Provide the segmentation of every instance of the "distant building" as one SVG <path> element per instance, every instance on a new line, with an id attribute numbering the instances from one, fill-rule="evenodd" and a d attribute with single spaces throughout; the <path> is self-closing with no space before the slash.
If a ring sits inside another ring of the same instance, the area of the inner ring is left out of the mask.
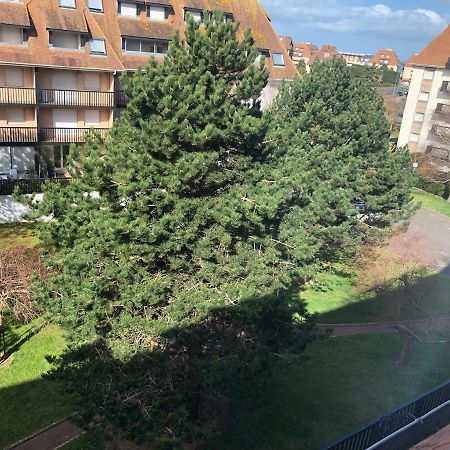
<path id="1" fill-rule="evenodd" d="M 405 64 L 402 73 L 401 77 L 402 81 L 409 82 L 411 81 L 413 70 L 413 65 L 414 61 L 418 54 L 416 54 L 409 58 L 408 60 Z"/>
<path id="2" fill-rule="evenodd" d="M 399 71 L 400 66 L 400 62 L 396 53 L 396 52 L 391 49 L 379 49 L 373 56 L 370 60 L 370 65 L 379 67 L 386 66 L 390 69 L 396 72 Z"/>
<path id="3" fill-rule="evenodd" d="M 284 49 L 288 54 L 291 58 L 293 58 L 293 54 L 294 44 L 292 37 L 288 36 L 279 36 L 280 40 Z"/>
<path id="4" fill-rule="evenodd" d="M 314 52 L 318 51 L 318 47 L 311 43 L 297 43 L 293 45 L 292 59 L 297 65 L 299 61 L 303 60 L 308 67 L 312 56 Z"/>
<path id="5" fill-rule="evenodd" d="M 438 36 L 421 52 L 413 57 L 411 62 L 412 68 L 411 82 L 398 141 L 399 147 L 408 145 L 411 152 L 425 152 L 444 161 L 450 161 L 450 30 L 450 26 Z"/>
<path id="6" fill-rule="evenodd" d="M 352 52 L 339 52 L 339 55 L 343 57 L 343 58 L 349 66 L 354 65 L 368 65 L 370 64 L 370 60 L 373 56 L 369 54 L 356 53 Z"/>

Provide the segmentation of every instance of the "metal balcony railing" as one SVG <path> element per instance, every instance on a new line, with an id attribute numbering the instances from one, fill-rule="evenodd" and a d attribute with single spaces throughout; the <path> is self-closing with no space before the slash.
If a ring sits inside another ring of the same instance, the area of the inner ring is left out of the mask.
<path id="1" fill-rule="evenodd" d="M 0 127 L 0 144 L 28 143 L 34 143 L 38 142 L 38 132 L 36 127 Z"/>
<path id="2" fill-rule="evenodd" d="M 124 108 L 127 106 L 128 98 L 125 93 L 124 91 L 116 91 L 115 94 L 115 104 L 117 108 Z"/>
<path id="3" fill-rule="evenodd" d="M 101 138 L 106 138 L 109 128 L 39 128 L 38 138 L 40 142 L 51 143 L 85 143 L 87 136 L 91 135 L 92 136 L 98 134 Z"/>
<path id="4" fill-rule="evenodd" d="M 104 138 L 106 138 L 110 128 L 47 128 L 25 127 L 0 127 L 0 144 L 31 143 L 35 143 L 39 142 L 46 143 L 85 143 L 87 135 L 93 135 L 97 134 Z"/>
<path id="5" fill-rule="evenodd" d="M 36 92 L 35 88 L 8 87 L 0 87 L 0 104 L 5 105 L 36 105 Z"/>
<path id="6" fill-rule="evenodd" d="M 43 106 L 66 106 L 71 107 L 75 106 L 85 107 L 108 108 L 114 108 L 114 92 L 92 91 L 69 90 L 47 89 L 39 89 L 39 103 Z"/>

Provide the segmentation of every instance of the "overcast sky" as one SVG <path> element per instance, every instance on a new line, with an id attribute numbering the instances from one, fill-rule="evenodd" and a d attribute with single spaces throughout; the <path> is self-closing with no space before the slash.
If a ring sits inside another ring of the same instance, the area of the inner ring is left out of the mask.
<path id="1" fill-rule="evenodd" d="M 450 0 L 406 1 L 394 0 L 381 3 L 369 0 L 260 0 L 272 19 L 273 24 L 280 35 L 291 35 L 295 42 L 312 42 L 318 44 L 334 44 L 342 51 L 348 51 L 373 53 L 380 48 L 391 48 L 396 50 L 401 60 L 405 61 L 409 56 L 422 50 L 428 42 L 445 28 L 450 18 Z"/>

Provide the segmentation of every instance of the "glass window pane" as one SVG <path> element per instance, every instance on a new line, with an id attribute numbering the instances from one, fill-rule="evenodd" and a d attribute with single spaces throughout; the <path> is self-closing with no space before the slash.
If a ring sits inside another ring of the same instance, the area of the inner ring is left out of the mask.
<path id="1" fill-rule="evenodd" d="M 160 6 L 156 6 L 150 5 L 148 8 L 148 17 L 153 20 L 166 20 L 166 8 Z"/>
<path id="2" fill-rule="evenodd" d="M 88 0 L 89 9 L 96 11 L 103 11 L 103 7 L 102 0 Z"/>
<path id="3" fill-rule="evenodd" d="M 11 26 L 0 26 L 0 41 L 7 44 L 16 45 L 23 45 L 23 33 L 22 28 Z"/>
<path id="4" fill-rule="evenodd" d="M 127 38 L 125 42 L 127 51 L 140 51 L 140 41 L 136 39 L 129 39 Z"/>
<path id="5" fill-rule="evenodd" d="M 74 8 L 76 7 L 76 3 L 75 0 L 59 0 L 59 4 L 61 7 Z"/>
<path id="6" fill-rule="evenodd" d="M 101 39 L 92 39 L 90 42 L 90 49 L 91 53 L 104 54 L 106 54 L 105 41 Z"/>
<path id="7" fill-rule="evenodd" d="M 272 58 L 273 56 L 273 64 L 276 66 L 284 66 L 285 64 L 284 59 L 284 55 L 281 53 L 273 53 Z"/>
<path id="8" fill-rule="evenodd" d="M 133 3 L 125 2 L 120 2 L 120 14 L 124 16 L 127 16 L 136 17 L 137 13 L 137 5 Z"/>
<path id="9" fill-rule="evenodd" d="M 144 40 L 141 43 L 141 51 L 147 53 L 153 53 L 154 51 L 154 44 L 152 41 L 148 41 Z"/>

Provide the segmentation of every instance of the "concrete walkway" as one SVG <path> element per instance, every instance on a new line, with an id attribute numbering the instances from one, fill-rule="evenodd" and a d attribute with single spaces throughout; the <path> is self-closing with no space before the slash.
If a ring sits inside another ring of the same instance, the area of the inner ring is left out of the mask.
<path id="1" fill-rule="evenodd" d="M 64 420 L 56 423 L 36 433 L 9 447 L 4 450 L 54 450 L 60 448 L 85 432 L 68 419 Z"/>
<path id="2" fill-rule="evenodd" d="M 422 320 L 400 321 L 381 323 L 338 324 L 318 324 L 317 327 L 319 332 L 328 333 L 330 337 L 350 336 L 369 334 L 386 334 L 395 333 L 404 330 L 413 333 L 428 331 L 450 331 L 450 317 L 442 317 Z"/>

